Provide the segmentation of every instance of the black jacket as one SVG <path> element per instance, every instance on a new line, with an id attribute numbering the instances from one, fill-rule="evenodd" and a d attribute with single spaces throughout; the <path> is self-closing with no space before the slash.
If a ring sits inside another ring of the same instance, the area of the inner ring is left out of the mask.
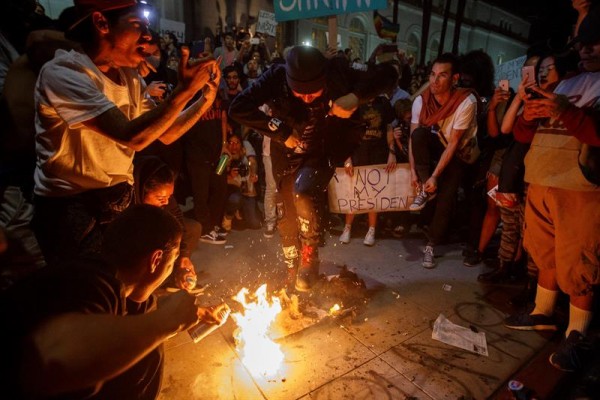
<path id="1" fill-rule="evenodd" d="M 323 95 L 312 103 L 306 104 L 294 96 L 287 84 L 285 65 L 275 65 L 263 73 L 256 82 L 241 93 L 233 100 L 229 110 L 229 116 L 243 125 L 251 128 L 272 139 L 272 146 L 279 147 L 283 152 L 294 153 L 294 149 L 286 149 L 283 144 L 294 131 L 306 145 L 305 152 L 317 157 L 325 156 L 335 163 L 342 161 L 350 154 L 359 142 L 363 128 L 357 113 L 347 120 L 334 117 L 326 117 L 332 101 L 349 93 L 353 93 L 359 98 L 360 104 L 366 103 L 380 93 L 393 87 L 397 80 L 397 73 L 393 65 L 381 64 L 366 71 L 360 71 L 350 68 L 344 58 L 334 58 L 328 61 L 327 72 L 327 85 Z M 272 109 L 272 116 L 266 115 L 257 108 L 265 103 Z M 317 128 L 307 132 L 305 128 L 312 123 Z M 277 150 L 271 152 L 274 157 Z"/>

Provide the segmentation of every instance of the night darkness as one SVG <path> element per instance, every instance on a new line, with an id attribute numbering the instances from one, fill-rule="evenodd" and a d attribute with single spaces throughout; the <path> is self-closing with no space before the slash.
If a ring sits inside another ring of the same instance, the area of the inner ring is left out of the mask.
<path id="1" fill-rule="evenodd" d="M 487 2 L 494 4 L 524 18 L 531 23 L 531 27 L 529 39 L 530 44 L 539 44 L 549 42 L 554 47 L 558 48 L 565 44 L 567 38 L 571 33 L 572 28 L 575 22 L 577 14 L 571 4 L 571 0 L 487 0 Z M 592 0 L 593 3 L 600 3 L 600 0 Z"/>

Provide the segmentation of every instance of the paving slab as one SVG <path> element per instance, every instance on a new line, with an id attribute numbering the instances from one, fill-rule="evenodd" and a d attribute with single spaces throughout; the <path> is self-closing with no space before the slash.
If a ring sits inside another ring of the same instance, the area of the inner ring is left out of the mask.
<path id="1" fill-rule="evenodd" d="M 160 400 L 193 399 L 401 399 L 414 397 L 420 399 L 485 399 L 504 385 L 505 381 L 547 343 L 548 338 L 537 333 L 510 331 L 501 324 L 509 309 L 491 304 L 490 298 L 507 295 L 504 290 L 479 285 L 476 278 L 484 267 L 467 268 L 462 265 L 461 249 L 458 244 L 440 247 L 437 269 L 425 270 L 420 266 L 423 240 L 417 239 L 378 239 L 374 247 L 366 247 L 358 237 L 347 245 L 340 245 L 334 235 L 328 235 L 327 245 L 321 249 L 321 273 L 337 274 L 345 264 L 365 281 L 370 296 L 367 302 L 352 318 L 290 321 L 286 328 L 290 334 L 280 333 L 278 341 L 285 355 L 282 367 L 276 377 L 252 376 L 239 360 L 233 340 L 234 323 L 231 319 L 215 333 L 194 345 L 186 334 L 179 334 L 165 344 L 165 373 Z M 231 297 L 243 287 L 255 290 L 265 282 L 273 290 L 284 281 L 286 274 L 281 256 L 279 238 L 264 239 L 260 230 L 230 233 L 226 246 L 200 244 L 192 256 L 200 283 L 207 286 L 203 295 L 199 296 L 199 304 L 212 305 L 224 301 L 232 303 Z M 475 328 L 486 333 L 489 355 L 485 357 L 433 340 L 431 336 L 433 323 L 440 313 L 458 325 Z"/>
<path id="2" fill-rule="evenodd" d="M 366 400 L 379 399 L 430 399 L 430 397 L 409 381 L 381 359 L 375 358 L 353 370 L 347 374 L 335 379 L 310 393 L 309 398 L 313 400 L 348 399 L 362 399 Z"/>

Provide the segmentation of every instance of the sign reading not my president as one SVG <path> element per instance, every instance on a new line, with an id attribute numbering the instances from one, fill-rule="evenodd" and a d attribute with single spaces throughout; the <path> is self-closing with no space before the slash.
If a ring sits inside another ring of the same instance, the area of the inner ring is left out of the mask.
<path id="1" fill-rule="evenodd" d="M 394 172 L 388 174 L 385 170 L 386 165 L 382 164 L 362 167 L 354 167 L 354 172 L 352 178 L 347 174 L 344 168 L 337 168 L 335 174 L 328 185 L 329 203 L 330 211 L 335 213 L 352 214 L 366 213 L 372 211 L 378 212 L 395 211 L 407 211 L 414 198 L 415 193 L 411 184 L 410 169 L 409 164 L 398 164 Z"/>
<path id="2" fill-rule="evenodd" d="M 325 16 L 359 12 L 363 11 L 387 8 L 387 0 L 274 0 L 275 16 L 278 22 Z"/>

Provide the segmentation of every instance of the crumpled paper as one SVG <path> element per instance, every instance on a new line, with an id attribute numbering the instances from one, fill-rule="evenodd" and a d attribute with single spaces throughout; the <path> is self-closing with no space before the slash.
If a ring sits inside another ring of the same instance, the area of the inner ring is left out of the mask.
<path id="1" fill-rule="evenodd" d="M 432 335 L 432 339 L 478 354 L 488 356 L 488 351 L 486 337 L 484 332 L 474 332 L 473 330 L 455 324 L 451 322 L 442 314 L 440 314 L 434 323 Z"/>

